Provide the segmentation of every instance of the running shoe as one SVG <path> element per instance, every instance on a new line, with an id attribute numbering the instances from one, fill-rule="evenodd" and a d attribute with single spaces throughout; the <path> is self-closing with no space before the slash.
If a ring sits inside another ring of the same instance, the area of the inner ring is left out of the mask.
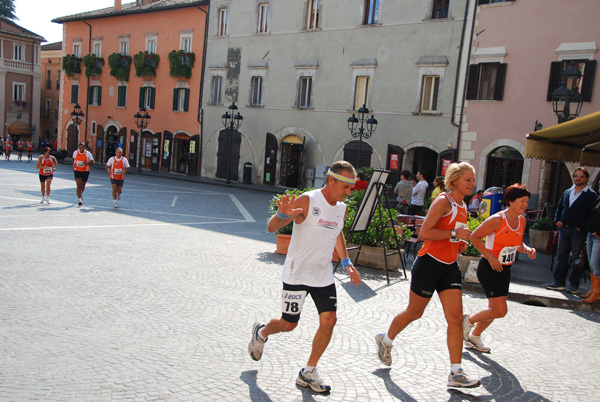
<path id="1" fill-rule="evenodd" d="M 323 380 L 318 371 L 316 367 L 313 370 L 305 372 L 303 369 L 300 370 L 296 382 L 297 385 L 304 387 L 310 387 L 313 391 L 321 393 L 331 391 L 331 386 L 323 384 Z"/>
<path id="2" fill-rule="evenodd" d="M 115 209 L 119 207 L 118 206 L 117 202 L 114 202 L 114 207 Z"/>
<path id="3" fill-rule="evenodd" d="M 121 200 L 120 193 L 117 193 L 116 196 L 117 200 Z"/>
<path id="4" fill-rule="evenodd" d="M 392 362 L 391 351 L 394 345 L 387 345 L 383 342 L 384 334 L 380 333 L 375 336 L 375 340 L 378 348 L 378 356 L 381 363 L 387 366 L 391 366 Z"/>
<path id="5" fill-rule="evenodd" d="M 480 336 L 475 336 L 471 335 L 470 337 L 469 335 L 469 340 L 464 343 L 465 347 L 471 349 L 475 349 L 481 352 L 488 353 L 490 353 L 490 348 L 483 345 Z"/>
<path id="6" fill-rule="evenodd" d="M 571 285 L 566 288 L 566 292 L 570 294 L 577 294 L 579 289 L 578 285 L 577 287 Z"/>
<path id="7" fill-rule="evenodd" d="M 79 198 L 78 201 L 78 206 L 82 206 L 83 205 L 82 198 Z"/>
<path id="8" fill-rule="evenodd" d="M 481 382 L 478 380 L 470 380 L 461 368 L 454 374 L 450 373 L 448 377 L 448 382 L 447 387 L 465 388 L 475 388 L 480 386 Z"/>
<path id="9" fill-rule="evenodd" d="M 46 202 L 47 204 L 51 204 L 52 203 L 49 198 L 50 197 L 46 198 Z"/>
<path id="10" fill-rule="evenodd" d="M 468 320 L 469 315 L 465 314 L 463 318 L 462 324 L 463 338 L 464 341 L 467 342 L 469 341 L 469 335 L 471 331 L 471 330 L 474 326 Z"/>
<path id="11" fill-rule="evenodd" d="M 553 282 L 553 283 L 546 285 L 545 288 L 551 290 L 557 290 L 562 291 L 566 290 L 566 286 L 563 284 L 558 284 L 557 282 Z"/>
<path id="12" fill-rule="evenodd" d="M 248 346 L 248 351 L 252 359 L 256 361 L 260 360 L 262 356 L 264 345 L 266 342 L 266 340 L 262 340 L 258 334 L 258 331 L 262 329 L 266 324 L 259 322 L 255 322 L 252 329 L 252 337 L 250 342 Z"/>

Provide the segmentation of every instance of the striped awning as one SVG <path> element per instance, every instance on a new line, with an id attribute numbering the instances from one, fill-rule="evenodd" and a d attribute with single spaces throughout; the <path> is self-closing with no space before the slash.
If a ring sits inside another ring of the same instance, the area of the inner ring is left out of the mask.
<path id="1" fill-rule="evenodd" d="M 538 131 L 527 134 L 526 142 L 525 157 L 550 161 L 557 161 L 578 163 L 584 166 L 600 166 L 600 111 L 592 114 L 585 116 Z"/>
<path id="2" fill-rule="evenodd" d="M 31 127 L 27 124 L 21 121 L 17 120 L 10 124 L 7 128 L 8 134 L 14 135 L 27 136 L 31 136 L 32 132 L 31 131 Z"/>

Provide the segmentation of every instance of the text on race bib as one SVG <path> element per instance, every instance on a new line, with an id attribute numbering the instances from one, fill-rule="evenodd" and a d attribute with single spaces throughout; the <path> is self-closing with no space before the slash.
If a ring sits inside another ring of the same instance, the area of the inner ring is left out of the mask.
<path id="1" fill-rule="evenodd" d="M 43 170 L 44 173 L 47 174 L 51 174 L 53 169 L 50 167 L 44 167 Z"/>
<path id="2" fill-rule="evenodd" d="M 455 230 L 462 228 L 466 228 L 467 226 L 467 224 L 462 222 L 456 222 L 455 225 Z M 456 239 L 450 239 L 450 242 L 457 243 L 463 240 L 457 237 Z"/>
<path id="3" fill-rule="evenodd" d="M 512 247 L 505 247 L 501 250 L 499 254 L 498 259 L 501 264 L 512 264 L 515 260 L 518 246 L 514 246 Z"/>
<path id="4" fill-rule="evenodd" d="M 296 315 L 300 314 L 303 304 L 306 299 L 307 291 L 297 291 L 283 290 L 281 300 L 281 309 L 282 313 L 290 315 Z"/>
<path id="5" fill-rule="evenodd" d="M 121 175 L 123 171 L 121 170 L 123 169 L 115 169 L 114 172 L 115 175 Z"/>
<path id="6" fill-rule="evenodd" d="M 77 166 L 79 167 L 83 167 L 85 166 L 83 161 L 77 161 Z"/>

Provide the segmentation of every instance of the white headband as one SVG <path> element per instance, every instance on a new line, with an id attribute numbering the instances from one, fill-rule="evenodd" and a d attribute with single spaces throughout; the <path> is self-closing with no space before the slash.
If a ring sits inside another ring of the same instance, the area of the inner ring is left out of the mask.
<path id="1" fill-rule="evenodd" d="M 354 185 L 356 183 L 356 179 L 347 177 L 336 173 L 329 169 L 327 173 L 327 174 L 340 181 L 350 184 Z"/>

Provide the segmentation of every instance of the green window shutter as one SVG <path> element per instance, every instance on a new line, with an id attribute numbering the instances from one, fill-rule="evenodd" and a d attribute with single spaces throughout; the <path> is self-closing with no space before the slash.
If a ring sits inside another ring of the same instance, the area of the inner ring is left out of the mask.
<path id="1" fill-rule="evenodd" d="M 187 112 L 189 107 L 189 101 L 190 89 L 188 88 L 183 91 L 185 91 L 184 96 L 184 111 Z"/>
<path id="2" fill-rule="evenodd" d="M 93 104 L 93 86 L 90 86 L 88 92 L 88 104 Z"/>
<path id="3" fill-rule="evenodd" d="M 101 86 L 98 86 L 98 103 L 97 103 L 100 107 L 101 103 L 101 99 L 102 97 L 101 95 L 102 91 L 101 90 Z"/>
<path id="4" fill-rule="evenodd" d="M 178 109 L 178 94 L 179 90 L 178 88 L 174 88 L 173 93 L 173 111 L 177 111 Z"/>
<path id="5" fill-rule="evenodd" d="M 78 86 L 76 85 L 72 85 L 71 90 L 71 102 L 69 103 L 74 103 L 72 104 L 78 103 Z"/>
<path id="6" fill-rule="evenodd" d="M 155 108 L 155 88 L 151 88 L 150 95 L 151 99 L 150 100 L 150 108 L 153 109 Z"/>
<path id="7" fill-rule="evenodd" d="M 118 97 L 117 106 L 123 107 L 126 106 L 126 87 L 124 86 L 119 86 L 118 89 Z"/>
<path id="8" fill-rule="evenodd" d="M 139 93 L 139 107 L 140 109 L 144 107 L 144 87 L 141 87 Z"/>

